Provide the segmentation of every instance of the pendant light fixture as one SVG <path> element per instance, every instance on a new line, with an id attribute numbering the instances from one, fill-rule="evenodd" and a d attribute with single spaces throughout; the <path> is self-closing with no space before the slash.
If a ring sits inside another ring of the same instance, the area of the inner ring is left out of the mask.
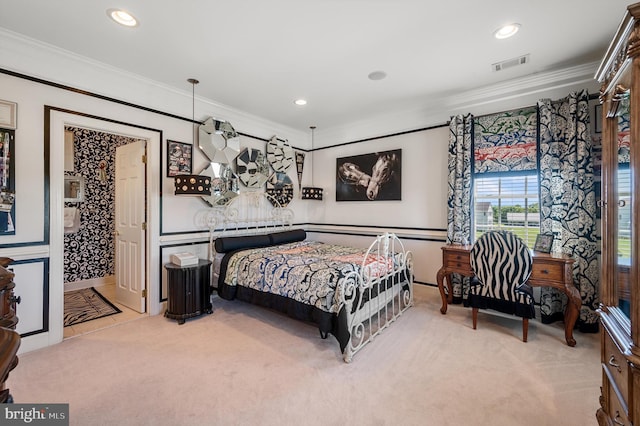
<path id="1" fill-rule="evenodd" d="M 209 196 L 211 195 L 211 177 L 204 175 L 178 175 L 174 177 L 175 195 Z M 191 78 L 187 80 L 192 86 L 192 147 L 195 146 L 195 125 L 195 85 L 200 83 L 197 79 Z"/>
<path id="2" fill-rule="evenodd" d="M 319 200 L 320 202 L 323 198 L 323 188 L 315 187 L 313 185 L 313 181 L 314 167 L 312 167 L 312 186 L 302 187 L 301 196 L 302 199 Z M 312 136 L 311 139 L 311 151 L 313 154 L 314 144 L 314 132 L 317 126 L 310 126 Z"/>

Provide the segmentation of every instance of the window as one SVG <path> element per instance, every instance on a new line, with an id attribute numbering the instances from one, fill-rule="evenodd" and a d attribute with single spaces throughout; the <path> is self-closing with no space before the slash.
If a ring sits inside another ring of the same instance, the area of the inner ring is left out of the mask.
<path id="1" fill-rule="evenodd" d="M 617 173 L 618 209 L 618 241 L 617 239 L 618 261 L 628 262 L 631 256 L 631 173 L 628 164 L 620 164 Z"/>
<path id="2" fill-rule="evenodd" d="M 524 173 L 508 173 L 491 176 L 491 174 L 476 175 L 474 179 L 474 231 L 475 239 L 485 231 L 503 229 L 516 233 L 530 247 L 534 246 L 536 237 L 539 233 L 540 217 L 537 172 Z"/>

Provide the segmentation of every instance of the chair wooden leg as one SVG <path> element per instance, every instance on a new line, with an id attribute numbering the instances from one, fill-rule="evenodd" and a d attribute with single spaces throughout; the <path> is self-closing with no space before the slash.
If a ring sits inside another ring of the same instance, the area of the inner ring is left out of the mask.
<path id="1" fill-rule="evenodd" d="M 528 334 L 528 327 L 529 319 L 527 318 L 523 318 L 523 342 L 527 342 Z"/>
<path id="2" fill-rule="evenodd" d="M 472 308 L 472 313 L 473 329 L 475 330 L 477 326 L 477 320 L 478 312 L 478 308 Z"/>

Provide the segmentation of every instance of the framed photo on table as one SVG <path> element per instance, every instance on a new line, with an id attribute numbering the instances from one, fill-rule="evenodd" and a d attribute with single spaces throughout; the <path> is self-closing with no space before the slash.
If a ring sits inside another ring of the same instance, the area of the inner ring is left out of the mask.
<path id="1" fill-rule="evenodd" d="M 179 175 L 187 175 L 192 174 L 192 152 L 193 148 L 191 144 L 184 143 L 176 141 L 167 140 L 167 177 L 173 177 Z"/>
<path id="2" fill-rule="evenodd" d="M 552 248 L 554 237 L 552 234 L 538 234 L 536 240 L 533 250 L 539 252 L 546 253 L 550 253 Z"/>

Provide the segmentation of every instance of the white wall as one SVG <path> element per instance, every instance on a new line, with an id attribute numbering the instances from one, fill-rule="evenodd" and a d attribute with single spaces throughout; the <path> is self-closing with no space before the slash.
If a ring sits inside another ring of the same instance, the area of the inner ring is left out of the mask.
<path id="1" fill-rule="evenodd" d="M 324 208 L 313 212 L 309 218 L 309 222 L 322 222 L 332 224 L 390 226 L 398 226 L 414 228 L 446 228 L 446 184 L 447 170 L 448 126 L 440 128 L 384 138 L 314 151 L 314 185 L 324 187 Z M 402 201 L 387 201 L 337 202 L 335 194 L 336 176 L 336 158 L 393 150 L 402 149 Z"/>

